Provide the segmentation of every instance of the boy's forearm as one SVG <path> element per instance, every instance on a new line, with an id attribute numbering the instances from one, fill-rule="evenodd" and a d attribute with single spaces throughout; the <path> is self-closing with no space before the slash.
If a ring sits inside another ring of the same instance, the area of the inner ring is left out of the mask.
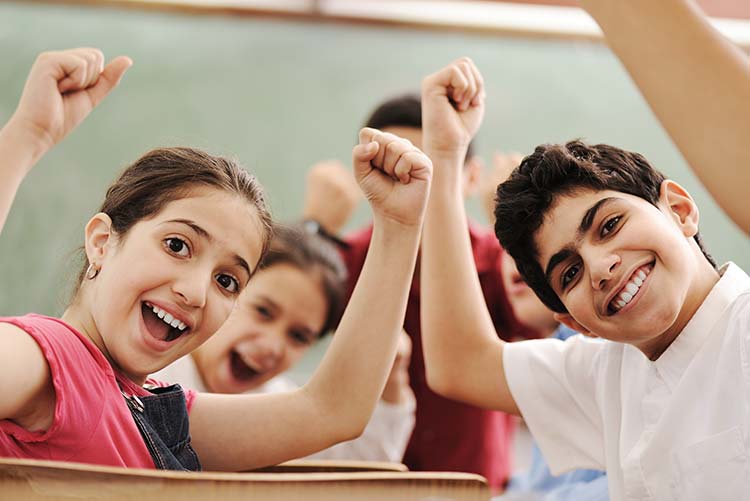
<path id="1" fill-rule="evenodd" d="M 581 4 L 597 21 L 606 35 L 607 42 L 623 63 L 657 116 L 692 168 L 730 217 L 746 231 L 750 230 L 750 213 L 744 202 L 744 187 L 750 184 L 750 148 L 745 144 L 750 130 L 750 68 L 746 55 L 713 28 L 692 0 L 582 0 Z"/>
<path id="2" fill-rule="evenodd" d="M 499 350 L 498 344 L 502 343 L 497 336 L 482 293 L 473 257 L 460 183 L 460 167 L 462 159 L 441 158 L 433 154 L 434 177 L 423 233 L 420 268 L 421 274 L 421 314 L 423 346 L 428 382 L 434 390 L 451 397 L 464 400 L 466 396 L 461 388 L 470 379 L 467 368 L 477 367 L 478 357 L 487 356 L 488 349 Z"/>

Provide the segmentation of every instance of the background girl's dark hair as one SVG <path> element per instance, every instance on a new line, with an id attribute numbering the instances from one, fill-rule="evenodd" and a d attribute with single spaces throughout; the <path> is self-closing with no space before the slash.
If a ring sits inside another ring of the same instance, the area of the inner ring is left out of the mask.
<path id="1" fill-rule="evenodd" d="M 270 247 L 261 262 L 260 267 L 267 268 L 279 264 L 289 264 L 304 272 L 318 274 L 328 305 L 328 311 L 324 325 L 318 336 L 322 337 L 336 328 L 344 309 L 347 278 L 346 268 L 338 249 L 331 243 L 319 235 L 306 231 L 302 225 L 297 224 L 289 226 L 276 225 L 274 229 L 274 235 Z"/>
<path id="2" fill-rule="evenodd" d="M 515 260 L 520 273 L 526 282 L 547 307 L 558 313 L 567 312 L 566 308 L 548 283 L 543 270 L 538 261 L 538 251 L 533 238 L 542 224 L 545 215 L 558 197 L 581 189 L 618 191 L 639 197 L 654 205 L 658 204 L 661 185 L 666 178 L 641 155 L 604 144 L 588 145 L 579 139 L 563 144 L 546 144 L 538 146 L 533 153 L 525 158 L 506 181 L 497 187 L 495 232 L 501 244 Z M 707 260 L 716 268 L 716 263 L 703 246 L 700 232 L 694 238 Z"/>
<path id="3" fill-rule="evenodd" d="M 198 187 L 212 187 L 243 198 L 256 209 L 258 219 L 263 231 L 262 256 L 267 251 L 272 234 L 271 217 L 267 207 L 262 189 L 256 178 L 232 159 L 211 155 L 198 149 L 184 147 L 157 148 L 148 152 L 125 169 L 107 191 L 105 198 L 98 212 L 106 213 L 112 221 L 112 228 L 120 238 L 125 238 L 129 230 L 140 221 L 154 216 L 170 202 L 187 196 L 191 189 Z M 79 274 L 74 292 L 74 298 L 84 278 L 88 263 L 84 262 Z"/>

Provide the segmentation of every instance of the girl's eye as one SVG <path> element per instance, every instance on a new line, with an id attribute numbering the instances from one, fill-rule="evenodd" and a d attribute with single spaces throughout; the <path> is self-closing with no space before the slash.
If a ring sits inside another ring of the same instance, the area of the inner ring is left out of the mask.
<path id="1" fill-rule="evenodd" d="M 183 257 L 189 257 L 190 253 L 190 249 L 185 241 L 179 238 L 171 237 L 172 238 L 167 238 L 164 242 L 169 251 L 174 254 Z"/>
<path id="2" fill-rule="evenodd" d="M 265 319 L 269 319 L 271 318 L 271 314 L 270 312 L 266 307 L 259 305 L 260 306 L 256 306 L 256 310 L 261 317 Z"/>
<path id="3" fill-rule="evenodd" d="M 219 285 L 230 293 L 234 293 L 239 292 L 240 287 L 238 281 L 233 277 L 229 275 L 223 274 L 219 274 L 215 277 Z"/>
<path id="4" fill-rule="evenodd" d="M 601 233 L 602 237 L 606 236 L 615 230 L 621 219 L 621 216 L 615 216 L 606 221 L 602 228 Z"/>
<path id="5" fill-rule="evenodd" d="M 312 340 L 301 332 L 294 331 L 290 331 L 289 335 L 292 339 L 295 344 L 302 345 L 306 346 L 311 344 Z"/>
<path id="6" fill-rule="evenodd" d="M 561 278 L 562 282 L 562 289 L 564 289 L 574 280 L 578 273 L 580 269 L 580 265 L 576 264 L 565 270 Z"/>

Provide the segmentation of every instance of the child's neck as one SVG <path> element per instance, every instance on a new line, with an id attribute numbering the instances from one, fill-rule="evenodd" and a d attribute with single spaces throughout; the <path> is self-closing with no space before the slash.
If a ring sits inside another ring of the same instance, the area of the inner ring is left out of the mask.
<path id="1" fill-rule="evenodd" d="M 110 364 L 115 371 L 120 373 L 135 383 L 142 386 L 146 380 L 146 376 L 135 376 L 128 374 L 120 368 L 109 353 L 93 318 L 88 310 L 81 305 L 81 300 L 77 300 L 67 308 L 60 319 L 75 329 L 95 345 Z"/>

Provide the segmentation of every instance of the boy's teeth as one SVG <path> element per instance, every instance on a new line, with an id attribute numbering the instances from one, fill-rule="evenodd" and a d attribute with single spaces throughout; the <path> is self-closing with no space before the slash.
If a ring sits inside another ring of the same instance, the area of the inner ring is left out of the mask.
<path id="1" fill-rule="evenodd" d="M 149 305 L 153 312 L 162 320 L 173 328 L 178 328 L 181 332 L 187 328 L 187 325 L 178 319 L 174 317 L 170 314 L 158 307 L 154 305 Z"/>
<path id="2" fill-rule="evenodd" d="M 633 276 L 630 282 L 627 283 L 620 293 L 612 300 L 612 309 L 616 312 L 628 304 L 633 298 L 643 284 L 647 275 L 641 268 Z"/>

